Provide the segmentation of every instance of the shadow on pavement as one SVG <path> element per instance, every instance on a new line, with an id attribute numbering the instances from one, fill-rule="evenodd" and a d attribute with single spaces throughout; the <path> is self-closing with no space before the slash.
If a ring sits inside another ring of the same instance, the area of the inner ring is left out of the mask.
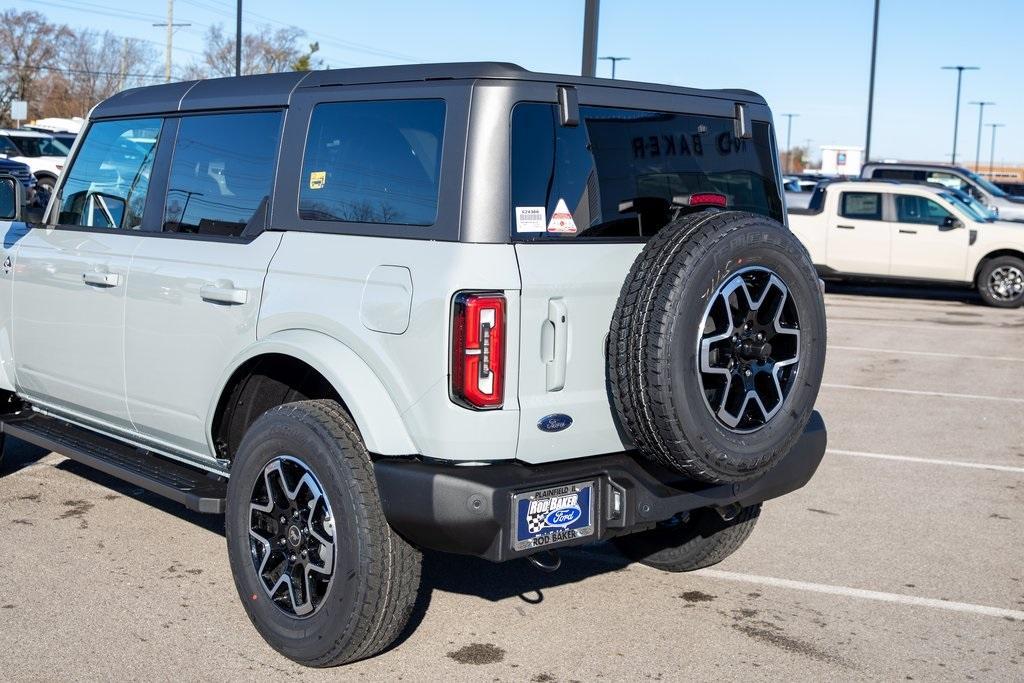
<path id="1" fill-rule="evenodd" d="M 68 472 L 124 496 L 136 499 L 151 507 L 193 524 L 209 531 L 223 535 L 224 529 L 223 517 L 219 515 L 205 514 L 189 510 L 180 504 L 147 491 L 136 486 L 69 459 L 65 459 L 53 465 L 57 469 Z M 17 439 L 9 438 L 6 441 L 3 460 L 0 464 L 0 478 L 35 464 L 50 452 Z"/>

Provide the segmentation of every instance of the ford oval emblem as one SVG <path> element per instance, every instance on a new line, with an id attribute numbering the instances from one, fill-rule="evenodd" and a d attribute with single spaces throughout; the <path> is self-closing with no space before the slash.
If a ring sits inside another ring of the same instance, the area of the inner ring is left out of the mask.
<path id="1" fill-rule="evenodd" d="M 545 519 L 545 525 L 555 527 L 565 527 L 570 525 L 581 517 L 582 513 L 581 509 L 577 507 L 571 507 L 567 508 L 557 509 L 548 514 Z"/>
<path id="2" fill-rule="evenodd" d="M 553 414 L 542 417 L 537 424 L 539 430 L 549 433 L 563 431 L 572 425 L 573 421 L 569 415 L 563 414 Z"/>

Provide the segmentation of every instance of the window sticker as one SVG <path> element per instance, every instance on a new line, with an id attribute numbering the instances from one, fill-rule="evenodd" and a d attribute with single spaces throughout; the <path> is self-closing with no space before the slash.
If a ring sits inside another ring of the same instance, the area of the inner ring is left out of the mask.
<path id="1" fill-rule="evenodd" d="M 541 233 L 545 232 L 546 226 L 546 207 L 540 206 L 529 206 L 523 207 L 517 206 L 515 214 L 516 216 L 516 233 Z"/>
<path id="2" fill-rule="evenodd" d="M 309 188 L 314 190 L 323 188 L 326 181 L 326 171 L 314 171 L 310 173 L 309 184 Z"/>
<path id="3" fill-rule="evenodd" d="M 553 213 L 550 221 L 547 226 L 547 232 L 552 233 L 565 233 L 572 234 L 577 232 L 577 228 L 573 219 L 572 215 L 569 211 L 564 199 L 560 198 Z"/>

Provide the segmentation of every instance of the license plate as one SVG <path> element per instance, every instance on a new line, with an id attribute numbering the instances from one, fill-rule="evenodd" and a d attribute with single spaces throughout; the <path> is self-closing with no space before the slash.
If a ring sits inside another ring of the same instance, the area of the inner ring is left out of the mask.
<path id="1" fill-rule="evenodd" d="M 595 532 L 592 520 L 594 481 L 587 481 L 516 494 L 513 498 L 513 548 L 517 551 L 545 547 L 589 536 Z"/>

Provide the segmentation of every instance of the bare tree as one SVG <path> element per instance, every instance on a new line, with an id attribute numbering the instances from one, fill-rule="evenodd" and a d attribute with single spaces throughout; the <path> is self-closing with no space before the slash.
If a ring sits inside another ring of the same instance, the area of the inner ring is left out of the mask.
<path id="1" fill-rule="evenodd" d="M 304 51 L 296 45 L 306 34 L 301 29 L 294 27 L 273 30 L 267 26 L 261 26 L 256 32 L 243 35 L 241 73 L 247 75 L 319 68 L 320 63 L 313 55 L 320 49 L 317 43 L 309 44 L 309 51 Z M 216 25 L 210 28 L 206 35 L 207 44 L 201 62 L 191 64 L 185 71 L 186 78 L 204 78 L 234 76 L 235 39 L 226 35 L 222 26 Z"/>
<path id="2" fill-rule="evenodd" d="M 10 8 L 0 13 L 0 52 L 3 56 L 0 69 L 0 121 L 9 122 L 9 103 L 14 99 L 28 100 L 30 115 L 34 117 L 42 114 L 40 85 L 46 84 L 51 73 L 58 68 L 67 42 L 72 38 L 72 32 L 67 26 L 51 23 L 39 12 L 31 11 L 21 12 Z"/>
<path id="3" fill-rule="evenodd" d="M 153 83 L 156 63 L 156 52 L 150 45 L 128 38 L 122 38 L 107 32 L 82 31 L 74 35 L 68 42 L 65 52 L 65 64 L 63 70 L 52 74 L 42 108 L 49 116 L 84 116 L 93 105 L 123 89 Z"/>

